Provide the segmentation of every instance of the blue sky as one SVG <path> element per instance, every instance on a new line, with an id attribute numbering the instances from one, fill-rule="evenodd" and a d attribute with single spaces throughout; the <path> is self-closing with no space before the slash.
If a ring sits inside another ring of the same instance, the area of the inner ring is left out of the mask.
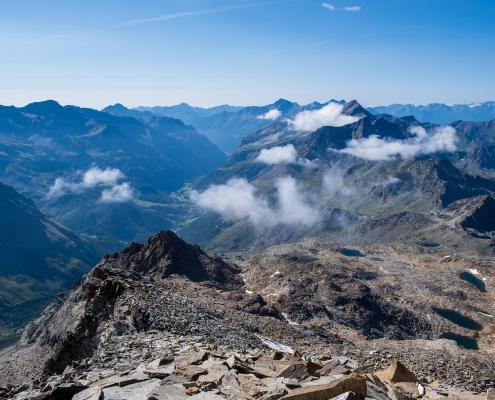
<path id="1" fill-rule="evenodd" d="M 491 0 L 330 0 L 323 2 L 308 0 L 279 1 L 245 0 L 116 1 L 104 0 L 79 2 L 62 0 L 0 0 L 0 105 L 18 105 L 52 98 L 62 103 L 98 108 L 119 102 L 129 107 L 177 104 L 183 102 L 199 106 L 212 106 L 226 103 L 234 105 L 264 105 L 283 97 L 302 104 L 332 99 L 356 99 L 365 106 L 398 103 L 426 104 L 431 102 L 464 103 L 495 100 L 495 1 Z"/>

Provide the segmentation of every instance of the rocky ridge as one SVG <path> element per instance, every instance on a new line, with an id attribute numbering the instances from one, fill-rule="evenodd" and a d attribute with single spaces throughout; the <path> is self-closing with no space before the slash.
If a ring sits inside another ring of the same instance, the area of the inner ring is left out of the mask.
<path id="1" fill-rule="evenodd" d="M 0 383 L 5 397 L 20 399 L 49 399 L 64 398 L 87 399 L 128 399 L 199 398 L 275 398 L 312 399 L 315 391 L 322 390 L 326 399 L 352 390 L 357 397 L 367 394 L 353 385 L 351 390 L 343 382 L 365 383 L 368 397 L 378 400 L 423 397 L 435 400 L 455 396 L 464 399 L 480 399 L 495 383 L 493 354 L 494 330 L 491 319 L 495 312 L 491 287 L 494 277 L 490 262 L 472 258 L 468 253 L 454 252 L 448 241 L 429 248 L 428 236 L 399 238 L 390 245 L 378 244 L 344 246 L 334 242 L 312 239 L 291 245 L 275 246 L 250 259 L 209 256 L 196 246 L 187 244 L 170 231 L 154 235 L 144 245 L 133 244 L 120 253 L 107 256 L 66 293 L 58 297 L 42 314 L 26 328 L 20 343 L 0 356 Z M 402 361 L 416 378 L 405 386 L 379 373 L 395 360 Z M 482 290 L 463 278 L 465 272 L 485 283 Z M 462 348 L 473 341 L 479 350 Z M 455 311 L 461 319 L 456 321 L 449 312 Z"/>

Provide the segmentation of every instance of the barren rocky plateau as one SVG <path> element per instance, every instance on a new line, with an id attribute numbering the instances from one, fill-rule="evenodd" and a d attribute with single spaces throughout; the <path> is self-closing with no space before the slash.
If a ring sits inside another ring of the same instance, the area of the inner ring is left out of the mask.
<path id="1" fill-rule="evenodd" d="M 133 243 L 122 252 L 107 256 L 25 328 L 21 341 L 1 354 L 0 365 L 0 394 L 7 399 L 180 399 L 184 398 L 275 399 L 327 399 L 342 395 L 342 399 L 471 399 L 492 398 L 495 386 L 493 260 L 494 244 L 491 231 L 478 229 L 494 199 L 481 195 L 475 202 L 457 202 L 440 214 L 406 213 L 372 221 L 351 234 L 353 244 L 344 236 L 328 240 L 307 238 L 301 242 L 270 247 L 261 253 L 208 255 L 197 246 L 188 244 L 170 231 L 161 232 L 142 244 Z M 375 241 L 381 230 L 388 232 L 387 240 Z"/>

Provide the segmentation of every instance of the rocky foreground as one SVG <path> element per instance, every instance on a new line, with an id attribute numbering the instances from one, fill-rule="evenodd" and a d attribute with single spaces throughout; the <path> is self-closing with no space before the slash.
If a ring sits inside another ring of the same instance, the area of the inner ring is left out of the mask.
<path id="1" fill-rule="evenodd" d="M 120 253 L 109 255 L 65 293 L 61 295 L 35 320 L 26 327 L 20 342 L 0 356 L 0 395 L 5 398 L 24 399 L 176 399 L 188 398 L 269 399 L 328 399 L 342 395 L 347 399 L 401 400 L 411 398 L 443 399 L 482 399 L 495 387 L 495 362 L 493 347 L 495 306 L 491 287 L 495 278 L 488 253 L 483 260 L 455 250 L 459 241 L 473 241 L 472 246 L 490 246 L 490 239 L 471 237 L 454 226 L 442 231 L 426 227 L 420 237 L 408 236 L 389 245 L 373 244 L 346 248 L 334 243 L 313 239 L 290 245 L 275 246 L 249 259 L 234 256 L 235 263 L 205 253 L 197 246 L 187 244 L 170 231 L 152 236 L 145 244 L 133 244 Z"/>
<path id="2" fill-rule="evenodd" d="M 41 400 L 56 399 L 95 400 L 106 399 L 110 400 L 221 399 L 249 399 L 272 400 L 280 399 L 303 400 L 331 399 L 337 397 L 341 400 L 364 400 L 368 398 L 379 400 L 404 400 L 416 398 L 432 399 L 473 400 L 492 398 L 492 389 L 486 394 L 481 394 L 435 380 L 430 376 L 418 379 L 406 366 L 392 358 L 390 353 L 374 354 L 352 358 L 348 355 L 314 354 L 293 350 L 286 346 L 260 338 L 264 348 L 249 348 L 241 350 L 233 350 L 226 347 L 209 344 L 203 336 L 182 336 L 154 331 L 144 333 L 114 337 L 101 346 L 91 359 L 85 359 L 66 367 L 62 373 L 16 387 L 9 386 L 1 389 L 0 393 L 4 398 Z M 431 360 L 430 366 L 442 364 L 441 359 Z M 377 369 L 384 363 L 391 363 L 386 370 Z M 364 364 L 357 359 L 365 360 Z"/>

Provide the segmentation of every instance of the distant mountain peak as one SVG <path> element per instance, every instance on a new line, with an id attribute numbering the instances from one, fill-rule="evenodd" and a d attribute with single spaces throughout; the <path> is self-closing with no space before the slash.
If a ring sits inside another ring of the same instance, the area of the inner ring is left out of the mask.
<path id="1" fill-rule="evenodd" d="M 370 117 L 373 115 L 359 104 L 356 100 L 352 100 L 347 103 L 343 106 L 342 113 L 347 115 L 359 117 Z"/>

